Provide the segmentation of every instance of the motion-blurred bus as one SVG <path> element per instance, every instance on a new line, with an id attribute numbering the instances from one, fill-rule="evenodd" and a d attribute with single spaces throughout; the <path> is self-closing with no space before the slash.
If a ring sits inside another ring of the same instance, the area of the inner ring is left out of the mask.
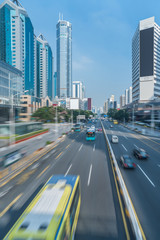
<path id="1" fill-rule="evenodd" d="M 81 197 L 80 192 L 80 180 L 79 176 L 65 176 L 57 175 L 51 177 L 24 212 L 17 221 L 4 239 L 11 240 L 52 240 L 70 240 L 74 239 L 80 208 Z"/>
<path id="2" fill-rule="evenodd" d="M 76 132 L 80 132 L 82 127 L 81 128 L 81 124 L 75 124 L 74 127 L 74 131 Z"/>
<path id="3" fill-rule="evenodd" d="M 86 140 L 89 141 L 94 141 L 95 139 L 95 128 L 89 128 L 86 133 Z"/>

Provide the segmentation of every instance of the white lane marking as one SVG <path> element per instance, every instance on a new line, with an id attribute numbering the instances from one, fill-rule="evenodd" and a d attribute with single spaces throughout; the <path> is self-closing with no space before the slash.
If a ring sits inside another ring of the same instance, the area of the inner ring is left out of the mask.
<path id="1" fill-rule="evenodd" d="M 10 186 L 9 188 L 4 191 L 0 193 L 0 198 L 7 194 L 13 187 L 14 186 Z"/>
<path id="2" fill-rule="evenodd" d="M 129 139 L 125 136 L 124 137 L 125 139 Z"/>
<path id="3" fill-rule="evenodd" d="M 31 167 L 31 171 L 32 170 L 36 168 L 41 164 L 39 163 L 35 164 L 35 165 Z"/>
<path id="4" fill-rule="evenodd" d="M 137 148 L 138 148 L 136 144 L 133 145 Z"/>
<path id="5" fill-rule="evenodd" d="M 147 175 L 138 164 L 137 165 L 141 171 L 152 185 L 154 188 L 155 186 L 154 184 Z"/>
<path id="6" fill-rule="evenodd" d="M 111 129 L 111 134 L 113 134 L 113 131 Z"/>
<path id="7" fill-rule="evenodd" d="M 156 165 L 159 167 L 160 167 L 160 164 Z"/>
<path id="8" fill-rule="evenodd" d="M 79 149 L 79 151 L 82 149 L 83 145 L 84 144 L 82 144 Z"/>
<path id="9" fill-rule="evenodd" d="M 121 144 L 122 146 L 125 150 L 126 151 L 128 151 L 123 144 Z"/>
<path id="10" fill-rule="evenodd" d="M 65 174 L 65 176 L 68 174 L 72 166 L 72 163 Z"/>
<path id="11" fill-rule="evenodd" d="M 91 164 L 89 173 L 88 180 L 88 187 L 90 185 L 90 181 L 92 170 L 92 164 Z"/>
<path id="12" fill-rule="evenodd" d="M 94 143 L 93 151 L 95 151 L 95 145 Z"/>

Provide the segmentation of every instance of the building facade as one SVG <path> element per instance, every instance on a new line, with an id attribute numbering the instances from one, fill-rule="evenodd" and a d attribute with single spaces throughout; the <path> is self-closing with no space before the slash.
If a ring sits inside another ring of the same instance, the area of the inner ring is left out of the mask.
<path id="1" fill-rule="evenodd" d="M 12 106 L 14 110 L 14 118 L 16 119 L 18 116 L 18 112 L 20 109 L 20 96 L 22 93 L 22 72 L 8 64 L 4 62 L 0 61 L 0 122 L 9 121 L 10 119 L 10 110 Z"/>
<path id="2" fill-rule="evenodd" d="M 32 120 L 32 114 L 38 109 L 47 106 L 45 107 L 50 107 L 52 106 L 52 102 L 48 96 L 44 98 L 40 98 L 29 95 L 22 95 L 21 98 L 21 111 L 19 115 L 19 120 L 27 122 Z"/>
<path id="3" fill-rule="evenodd" d="M 54 90 L 54 100 L 57 96 L 57 72 L 55 72 L 54 75 L 54 82 L 53 86 Z"/>
<path id="4" fill-rule="evenodd" d="M 120 97 L 120 108 L 123 108 L 125 105 L 125 95 L 123 93 Z"/>
<path id="5" fill-rule="evenodd" d="M 31 95 L 34 95 L 34 83 L 35 79 L 34 74 L 34 29 L 31 21 L 25 9 L 20 5 L 18 1 L 5 0 L 0 6 L 0 60 L 1 60 L 9 64 L 18 69 L 22 72 L 23 84 L 23 90 L 29 90 Z"/>
<path id="6" fill-rule="evenodd" d="M 129 104 L 132 103 L 132 87 L 129 87 L 128 92 L 128 102 Z"/>
<path id="7" fill-rule="evenodd" d="M 53 59 L 52 52 L 51 48 L 46 40 L 42 34 L 41 34 L 37 37 L 36 42 L 36 79 L 37 93 L 37 97 L 42 98 L 44 98 L 48 96 L 52 101 L 53 97 Z"/>
<path id="8" fill-rule="evenodd" d="M 71 97 L 72 95 L 72 26 L 70 22 L 62 20 L 59 20 L 56 27 L 57 35 L 57 96 L 60 98 L 64 98 Z"/>
<path id="9" fill-rule="evenodd" d="M 160 26 L 155 22 L 155 18 L 153 17 L 140 21 L 132 40 L 132 94 L 133 102 L 141 102 L 153 100 L 160 96 L 160 50 L 159 52 L 160 44 Z"/>
<path id="10" fill-rule="evenodd" d="M 72 90 L 72 97 L 74 98 L 78 98 L 83 99 L 85 95 L 85 88 L 82 82 L 80 81 L 73 81 Z"/>

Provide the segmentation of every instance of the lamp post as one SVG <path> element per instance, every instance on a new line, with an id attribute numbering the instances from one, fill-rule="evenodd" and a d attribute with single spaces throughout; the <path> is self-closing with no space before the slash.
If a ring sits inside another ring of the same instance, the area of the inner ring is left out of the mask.
<path id="1" fill-rule="evenodd" d="M 15 121 L 14 112 L 13 101 L 14 97 L 22 93 L 16 93 L 15 95 L 11 94 L 10 100 L 11 104 L 10 113 L 10 134 L 9 141 L 9 145 L 14 144 L 15 140 Z M 30 90 L 26 90 L 26 91 L 23 92 L 25 93 L 29 91 Z M 12 139 L 12 133 L 13 135 L 13 142 Z"/>
<path id="2" fill-rule="evenodd" d="M 154 130 L 154 105 L 152 104 L 151 117 L 151 127 L 153 133 Z"/>
<path id="3" fill-rule="evenodd" d="M 133 103 L 132 114 L 132 125 L 134 129 L 134 105 Z"/>

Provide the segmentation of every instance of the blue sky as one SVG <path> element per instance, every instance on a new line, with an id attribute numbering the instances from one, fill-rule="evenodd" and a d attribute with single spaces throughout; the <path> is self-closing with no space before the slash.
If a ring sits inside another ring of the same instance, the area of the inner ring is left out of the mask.
<path id="1" fill-rule="evenodd" d="M 131 45 L 132 37 L 140 20 L 153 16 L 155 16 L 156 23 L 160 24 L 160 1 L 136 0 L 53 0 L 19 0 L 28 13 L 34 26 L 36 35 L 42 33 L 48 41 L 52 48 L 54 56 L 56 58 L 56 24 L 58 20 L 59 12 L 63 13 L 64 19 L 69 21 L 72 23 L 73 53 L 73 80 L 78 80 L 83 81 L 86 87 L 86 91 L 87 97 L 92 97 L 94 106 L 103 106 L 105 100 L 113 93 L 119 102 L 119 96 L 124 92 L 125 88 L 131 87 Z M 56 63 L 54 67 L 56 71 Z"/>

